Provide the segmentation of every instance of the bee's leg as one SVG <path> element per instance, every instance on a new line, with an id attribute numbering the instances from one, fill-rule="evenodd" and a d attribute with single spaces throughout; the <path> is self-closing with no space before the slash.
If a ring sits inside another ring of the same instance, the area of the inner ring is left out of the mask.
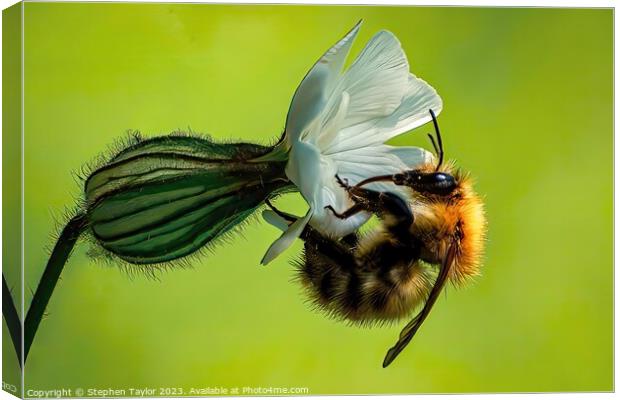
<path id="1" fill-rule="evenodd" d="M 289 225 L 295 222 L 298 219 L 293 216 L 280 210 L 273 205 L 269 199 L 265 199 L 265 202 L 268 207 L 279 216 L 285 220 Z"/>
<path id="2" fill-rule="evenodd" d="M 318 231 L 307 224 L 300 237 L 305 243 L 305 249 L 307 254 L 310 251 L 319 253 L 344 266 L 351 266 L 355 265 L 355 258 L 353 252 L 358 239 L 355 233 L 346 236 L 347 241 L 341 241 L 334 239 L 322 234 Z M 355 243 L 352 246 L 351 242 Z"/>
<path id="3" fill-rule="evenodd" d="M 337 174 L 335 177 L 340 186 L 347 192 L 354 204 L 353 206 L 341 213 L 337 212 L 331 205 L 326 206 L 325 209 L 329 210 L 337 217 L 341 219 L 346 219 L 362 211 L 372 212 L 378 214 L 385 210 L 386 206 L 390 208 L 388 203 L 392 203 L 392 194 L 388 192 L 380 192 L 368 189 L 362 188 L 359 184 L 355 186 L 350 186 L 347 179 L 341 179 Z"/>
<path id="4" fill-rule="evenodd" d="M 342 213 L 338 213 L 331 205 L 326 206 L 325 209 L 330 210 L 337 218 L 342 219 L 346 219 L 360 212 L 365 211 L 371 211 L 367 204 L 360 203 L 356 203 L 350 208 L 346 210 Z"/>
<path id="5" fill-rule="evenodd" d="M 386 228 L 398 238 L 406 239 L 410 239 L 409 229 L 415 219 L 409 205 L 402 198 L 395 194 L 390 192 L 381 192 L 363 188 L 358 186 L 353 187 L 347 186 L 346 189 L 355 203 L 352 207 L 341 213 L 337 213 L 331 205 L 325 208 L 332 211 L 337 218 L 345 219 L 362 211 L 372 212 L 382 219 Z"/>

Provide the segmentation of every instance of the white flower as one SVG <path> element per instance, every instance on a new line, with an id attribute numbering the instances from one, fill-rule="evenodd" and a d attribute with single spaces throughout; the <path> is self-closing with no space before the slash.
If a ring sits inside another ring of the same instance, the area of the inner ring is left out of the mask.
<path id="1" fill-rule="evenodd" d="M 267 264 L 292 244 L 309 222 L 316 230 L 333 237 L 341 237 L 354 231 L 369 219 L 370 214 L 363 212 L 342 221 L 323 207 L 330 205 L 341 213 L 353 204 L 334 177 L 338 174 L 353 184 L 369 177 L 394 173 L 434 160 L 432 154 L 419 147 L 393 147 L 384 144 L 387 140 L 431 121 L 430 108 L 438 115 L 442 108 L 442 100 L 432 87 L 409 72 L 409 64 L 397 38 L 387 30 L 376 33 L 348 69 L 342 72 L 347 55 L 360 27 L 361 21 L 348 34 L 325 53 L 307 74 L 295 92 L 287 117 L 284 137 L 279 150 L 289 152 L 286 174 L 297 187 L 310 207 L 306 215 L 288 227 L 267 210 L 264 214 L 266 220 L 286 230 L 270 247 L 261 262 Z M 376 183 L 368 187 L 378 190 L 396 190 L 392 184 Z"/>

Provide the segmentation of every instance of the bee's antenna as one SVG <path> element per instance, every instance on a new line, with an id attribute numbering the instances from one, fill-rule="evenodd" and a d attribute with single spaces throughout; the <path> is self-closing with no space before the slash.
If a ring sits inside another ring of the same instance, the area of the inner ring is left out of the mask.
<path id="1" fill-rule="evenodd" d="M 432 119 L 437 139 L 437 144 L 430 134 L 432 143 L 439 158 L 439 161 L 436 167 L 437 172 L 441 166 L 443 162 L 444 154 L 442 141 L 440 132 L 436 116 L 433 110 L 429 109 Z"/>
<path id="2" fill-rule="evenodd" d="M 360 187 L 373 182 L 386 181 L 394 181 L 394 175 L 380 175 L 382 176 L 377 176 L 365 179 L 356 184 L 355 187 Z"/>
<path id="3" fill-rule="evenodd" d="M 434 138 L 431 134 L 427 134 L 432 144 L 436 155 L 439 155 L 439 150 L 437 146 L 436 142 Z"/>

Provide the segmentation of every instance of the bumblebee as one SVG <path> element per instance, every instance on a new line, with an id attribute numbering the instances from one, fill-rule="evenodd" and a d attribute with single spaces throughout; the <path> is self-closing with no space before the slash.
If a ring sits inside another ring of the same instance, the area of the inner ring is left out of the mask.
<path id="1" fill-rule="evenodd" d="M 486 220 L 482 201 L 474 191 L 470 176 L 455 168 L 453 163 L 443 163 L 444 154 L 440 132 L 435 114 L 431 111 L 437 139 L 429 135 L 438 156 L 438 165 L 428 164 L 396 174 L 373 177 L 351 186 L 345 177 L 336 176 L 337 181 L 347 192 L 354 204 L 350 209 L 339 211 L 327 206 L 338 218 L 346 219 L 362 211 L 374 213 L 382 223 L 365 236 L 355 232 L 341 239 L 331 238 L 308 226 L 301 236 L 305 243 L 303 257 L 298 266 L 299 278 L 312 302 L 328 315 L 362 325 L 394 321 L 409 316 L 416 307 L 423 303 L 421 310 L 403 329 L 396 344 L 388 351 L 382 366 L 387 367 L 409 343 L 429 314 L 445 284 L 450 281 L 459 286 L 478 274 L 485 243 Z M 387 181 L 397 185 L 407 200 L 395 192 L 371 190 L 365 187 L 371 182 Z M 295 220 L 291 216 L 273 209 L 290 223 Z"/>

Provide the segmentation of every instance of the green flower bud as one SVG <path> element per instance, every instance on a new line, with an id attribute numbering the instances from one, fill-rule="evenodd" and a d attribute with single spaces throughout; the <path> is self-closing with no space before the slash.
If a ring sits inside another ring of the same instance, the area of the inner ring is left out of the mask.
<path id="1" fill-rule="evenodd" d="M 270 161 L 271 147 L 245 143 L 217 143 L 204 138 L 174 135 L 149 139 L 126 148 L 90 175 L 85 184 L 86 213 L 89 227 L 96 241 L 104 248 L 125 261 L 136 264 L 147 264 L 167 262 L 193 253 L 243 221 L 272 194 L 292 188 L 284 172 L 286 161 Z"/>

